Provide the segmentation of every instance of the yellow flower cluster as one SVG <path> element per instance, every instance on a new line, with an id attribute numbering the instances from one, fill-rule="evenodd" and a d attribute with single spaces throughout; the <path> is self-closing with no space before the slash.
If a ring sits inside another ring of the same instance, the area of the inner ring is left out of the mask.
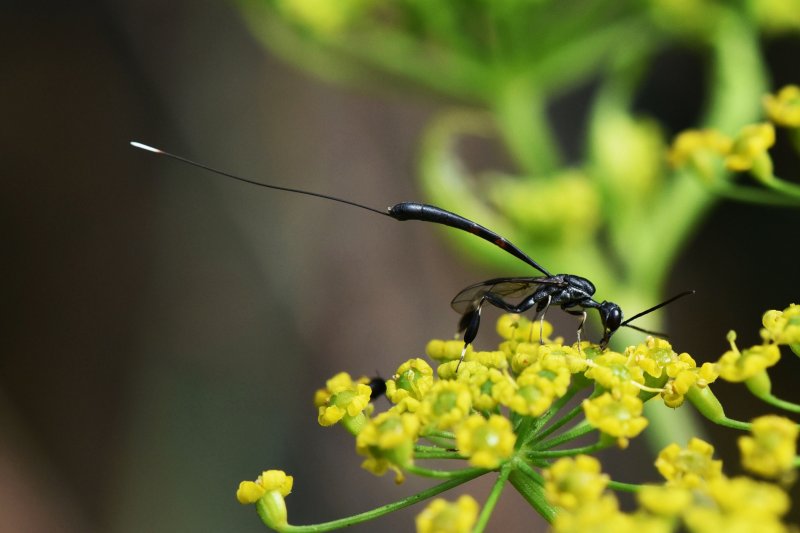
<path id="1" fill-rule="evenodd" d="M 585 454 L 615 444 L 623 448 L 649 424 L 643 413 L 644 402 L 659 396 L 666 406 L 677 407 L 688 397 L 699 411 L 715 421 L 725 419 L 752 431 L 738 441 L 744 468 L 760 476 L 786 484 L 794 480 L 800 430 L 794 422 L 778 416 L 762 416 L 749 424 L 728 420 L 707 386 L 719 377 L 732 381 L 745 381 L 751 391 L 786 407 L 792 404 L 772 398 L 765 369 L 779 361 L 781 344 L 797 344 L 800 333 L 800 306 L 793 304 L 782 311 L 773 310 L 763 314 L 762 344 L 739 351 L 732 331 L 728 337 L 731 347 L 717 362 L 698 365 L 688 353 L 677 353 L 667 341 L 651 337 L 618 353 L 584 341 L 579 347 L 550 341 L 552 326 L 513 315 L 501 316 L 496 327 L 503 338 L 496 351 L 465 351 L 466 359 L 459 365 L 463 342 L 434 340 L 427 345 L 428 356 L 441 362 L 436 371 L 421 357 L 405 361 L 386 383 L 385 391 L 391 407 L 375 416 L 370 380 L 337 373 L 315 397 L 320 425 L 340 424 L 356 436 L 356 451 L 365 458 L 361 466 L 378 476 L 392 470 L 400 484 L 407 472 L 441 478 L 471 478 L 491 470 L 499 471 L 501 481 L 514 474 L 524 475 L 541 489 L 557 511 L 553 524 L 555 532 L 610 531 L 671 531 L 680 526 L 691 531 L 724 528 L 784 532 L 782 517 L 788 509 L 788 497 L 778 486 L 724 475 L 711 445 L 694 437 L 684 448 L 674 443 L 661 451 L 654 464 L 665 480 L 661 485 L 644 486 L 637 492 L 639 510 L 626 514 L 609 488 L 617 488 L 602 471 L 599 460 Z M 288 528 L 284 498 L 291 491 L 293 479 L 281 471 L 269 470 L 254 481 L 241 482 L 236 498 L 243 503 L 255 503 L 264 522 L 275 530 Z M 469 531 L 477 522 L 478 505 L 471 497 L 463 497 L 453 504 L 437 499 L 416 519 L 419 532 Z M 415 464 L 416 459 L 466 459 L 473 468 L 454 471 L 435 471 Z M 600 434 L 595 444 L 565 449 L 565 443 L 594 431 Z M 577 407 L 566 408 L 580 389 L 590 394 Z M 565 424 L 582 413 L 586 419 L 565 430 Z M 418 444 L 421 438 L 433 445 Z"/>
<path id="2" fill-rule="evenodd" d="M 770 310 L 765 313 L 762 318 L 762 323 L 764 327 L 763 336 L 778 345 L 800 345 L 800 305 L 792 304 L 782 311 L 774 310 Z"/>
<path id="3" fill-rule="evenodd" d="M 643 531 L 664 532 L 679 530 L 698 531 L 762 531 L 779 533 L 788 532 L 789 528 L 780 519 L 789 509 L 789 499 L 785 492 L 777 486 L 743 477 L 729 478 L 723 474 L 721 461 L 713 460 L 713 446 L 694 438 L 685 449 L 674 444 L 663 449 L 655 464 L 666 480 L 663 485 L 644 485 L 637 493 L 638 509 L 629 514 L 621 511 L 615 496 L 605 490 L 609 479 L 600 470 L 600 464 L 595 459 L 583 456 L 559 460 L 545 472 L 547 499 L 560 510 L 553 523 L 553 530 L 557 533 L 592 531 L 639 532 Z"/>
<path id="4" fill-rule="evenodd" d="M 776 95 L 769 94 L 764 97 L 763 104 L 769 119 L 776 124 L 787 127 L 794 128 L 800 127 L 800 87 L 793 85 L 784 86 Z"/>
<path id="5" fill-rule="evenodd" d="M 514 455 L 517 436 L 514 429 L 521 416 L 534 420 L 544 415 L 573 387 L 572 391 L 595 384 L 596 394 L 581 403 L 588 425 L 617 440 L 619 447 L 626 447 L 629 439 L 639 435 L 648 423 L 643 414 L 643 402 L 659 393 L 667 406 L 678 407 L 691 389 L 705 387 L 716 379 L 715 365 L 707 364 L 698 367 L 689 354 L 677 354 L 668 342 L 650 337 L 643 343 L 630 347 L 623 353 L 602 350 L 585 341 L 580 348 L 548 341 L 553 328 L 547 323 L 532 322 L 517 315 L 504 315 L 498 320 L 497 331 L 504 339 L 495 351 L 466 350 L 464 363 L 458 364 L 464 344 L 458 340 L 432 340 L 425 349 L 430 357 L 441 362 L 436 372 L 425 360 L 417 358 L 403 363 L 386 383 L 386 396 L 393 405 L 388 411 L 372 418 L 366 377 L 354 382 L 347 374 L 340 374 L 328 381 L 326 389 L 317 392 L 320 425 L 329 425 L 339 422 L 355 434 L 357 451 L 366 457 L 363 466 L 378 476 L 392 469 L 400 482 L 403 478 L 403 470 L 413 465 L 415 445 L 419 439 L 449 439 L 452 446 L 476 468 L 497 469 Z"/>
<path id="6" fill-rule="evenodd" d="M 763 106 L 769 122 L 764 122 L 743 126 L 735 137 L 731 137 L 721 132 L 712 129 L 683 131 L 676 136 L 668 153 L 668 161 L 672 167 L 689 169 L 702 179 L 711 182 L 724 174 L 724 170 L 735 172 L 749 172 L 754 176 L 762 180 L 774 180 L 772 162 L 768 150 L 776 143 L 775 125 L 790 128 L 800 128 L 800 86 L 788 85 L 779 90 L 776 94 L 766 94 L 763 99 Z"/>
<path id="7" fill-rule="evenodd" d="M 713 181 L 720 173 L 723 167 L 730 171 L 739 172 L 751 170 L 755 172 L 771 172 L 771 161 L 766 151 L 775 143 L 775 131 L 772 123 L 760 123 L 744 126 L 735 138 L 731 138 L 715 130 L 688 130 L 681 133 L 674 140 L 667 158 L 674 168 L 689 168 L 708 181 Z"/>
<path id="8" fill-rule="evenodd" d="M 778 479 L 786 483 L 794 480 L 794 464 L 797 450 L 798 426 L 793 422 L 783 417 L 772 415 L 767 415 L 752 420 L 751 436 L 741 436 L 738 441 L 743 466 L 748 470 L 766 478 Z"/>

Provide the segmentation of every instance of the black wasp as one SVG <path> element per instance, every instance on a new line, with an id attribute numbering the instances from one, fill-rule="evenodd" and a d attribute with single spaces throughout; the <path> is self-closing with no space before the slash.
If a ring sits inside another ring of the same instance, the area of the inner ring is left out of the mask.
<path id="1" fill-rule="evenodd" d="M 459 292 L 451 303 L 452 308 L 460 314 L 459 329 L 464 335 L 464 346 L 459 363 L 463 360 L 467 347 L 475 340 L 479 328 L 482 306 L 487 303 L 511 313 L 522 313 L 534 308 L 538 317 L 543 321 L 546 311 L 552 306 L 558 306 L 568 313 L 581 317 L 577 332 L 579 344 L 588 309 L 597 309 L 604 331 L 600 344 L 602 348 L 606 347 L 612 335 L 623 326 L 647 333 L 654 333 L 629 324 L 632 321 L 695 291 L 683 292 L 624 321 L 622 310 L 617 304 L 608 301 L 598 302 L 593 298 L 596 288 L 589 279 L 569 274 L 552 274 L 509 241 L 491 230 L 459 215 L 432 205 L 413 202 L 404 202 L 396 204 L 383 211 L 348 200 L 309 191 L 267 184 L 238 176 L 205 165 L 137 142 L 130 142 L 135 147 L 172 158 L 232 179 L 267 188 L 317 197 L 358 207 L 400 221 L 415 220 L 445 225 L 473 234 L 497 246 L 531 266 L 544 275 L 531 277 L 501 277 L 474 284 Z"/>

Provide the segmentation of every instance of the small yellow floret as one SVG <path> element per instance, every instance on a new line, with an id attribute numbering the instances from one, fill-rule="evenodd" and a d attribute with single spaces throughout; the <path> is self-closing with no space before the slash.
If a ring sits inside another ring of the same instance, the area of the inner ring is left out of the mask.
<path id="1" fill-rule="evenodd" d="M 637 492 L 637 498 L 641 506 L 648 511 L 652 513 L 664 516 L 674 516 L 682 514 L 691 503 L 693 499 L 691 490 L 685 487 L 664 485 L 645 485 Z"/>
<path id="2" fill-rule="evenodd" d="M 592 426 L 611 436 L 617 437 L 621 447 L 627 446 L 627 439 L 637 436 L 648 424 L 648 420 L 642 416 L 643 408 L 643 403 L 637 396 L 625 395 L 616 400 L 610 393 L 606 393 L 596 398 L 584 400 L 582 404 L 587 420 Z"/>
<path id="3" fill-rule="evenodd" d="M 491 469 L 497 468 L 501 463 L 512 455 L 516 441 L 516 436 L 512 429 L 511 423 L 507 418 L 497 415 L 491 415 L 488 420 L 480 415 L 472 415 L 463 423 L 459 426 L 456 432 L 456 442 L 458 450 L 464 455 L 468 457 L 471 465 L 477 467 Z"/>
<path id="4" fill-rule="evenodd" d="M 794 465 L 798 432 L 798 426 L 787 418 L 773 415 L 768 415 L 757 418 L 752 421 L 751 432 L 752 436 L 741 436 L 738 442 L 742 458 L 742 465 L 750 471 L 765 477 L 777 479 L 789 480 L 794 474 Z"/>
<path id="5" fill-rule="evenodd" d="M 734 382 L 741 382 L 753 377 L 777 363 L 780 358 L 780 351 L 777 345 L 771 344 L 757 345 L 740 352 L 735 342 L 736 336 L 734 332 L 729 332 L 728 337 L 731 349 L 723 354 L 717 364 L 719 375 L 723 380 Z"/>
<path id="6" fill-rule="evenodd" d="M 708 493 L 723 512 L 732 515 L 746 516 L 764 519 L 780 517 L 788 511 L 790 505 L 790 501 L 787 494 L 778 487 L 770 483 L 760 482 L 744 476 L 733 478 L 721 476 L 708 483 L 707 489 Z"/>
<path id="7" fill-rule="evenodd" d="M 553 331 L 553 326 L 547 321 L 539 321 L 533 322 L 518 314 L 502 314 L 496 324 L 496 331 L 503 339 L 524 342 L 531 342 L 535 340 L 538 344 L 541 329 L 541 337 L 545 340 L 549 338 Z"/>
<path id="8" fill-rule="evenodd" d="M 785 345 L 800 344 L 800 305 L 792 304 L 782 311 L 774 310 L 770 310 L 765 313 L 762 318 L 762 323 L 769 338 L 774 342 L 778 344 Z"/>
<path id="9" fill-rule="evenodd" d="M 688 488 L 695 488 L 722 475 L 722 461 L 712 459 L 714 450 L 713 446 L 706 442 L 693 437 L 686 448 L 682 448 L 678 445 L 673 443 L 665 448 L 660 452 L 655 464 L 657 468 L 667 481 L 669 485 Z"/>
<path id="10" fill-rule="evenodd" d="M 331 426 L 346 417 L 355 417 L 361 414 L 369 405 L 372 391 L 368 385 L 363 383 L 354 383 L 346 373 L 341 373 L 328 381 L 327 389 L 330 393 L 325 403 L 318 406 L 318 423 L 323 426 Z M 318 390 L 315 400 L 316 402 L 322 396 Z"/>
<path id="11" fill-rule="evenodd" d="M 439 498 L 431 502 L 416 518 L 417 533 L 466 533 L 471 531 L 478 517 L 479 507 L 475 499 L 468 495 L 461 495 L 455 504 Z"/>
<path id="12" fill-rule="evenodd" d="M 362 464 L 363 468 L 377 475 L 383 475 L 389 468 L 396 472 L 396 482 L 401 483 L 404 479 L 401 469 L 413 462 L 413 449 L 419 433 L 419 419 L 414 415 L 389 411 L 380 414 L 370 421 L 356 437 L 356 452 L 368 458 Z"/>
<path id="13" fill-rule="evenodd" d="M 733 142 L 730 138 L 715 130 L 687 130 L 679 134 L 674 140 L 668 155 L 669 163 L 676 168 L 689 168 L 708 181 L 713 180 L 723 168 L 724 157 L 730 152 Z"/>
<path id="14" fill-rule="evenodd" d="M 775 130 L 773 125 L 769 123 L 753 124 L 743 127 L 735 139 L 731 150 L 726 159 L 726 165 L 729 170 L 736 171 L 748 171 L 758 164 L 766 164 L 764 157 L 768 158 L 767 151 L 775 142 Z"/>
<path id="15" fill-rule="evenodd" d="M 545 491 L 548 501 L 552 504 L 567 510 L 575 510 L 589 503 L 599 501 L 608 484 L 609 477 L 601 472 L 601 464 L 596 458 L 585 455 L 579 455 L 573 458 L 569 457 L 562 458 L 553 463 L 551 467 L 543 471 L 545 479 Z"/>
<path id="16" fill-rule="evenodd" d="M 386 382 L 386 396 L 391 402 L 399 405 L 401 411 L 415 412 L 421 400 L 432 386 L 434 381 L 432 368 L 427 362 L 417 357 L 402 364 L 392 378 Z"/>
<path id="17" fill-rule="evenodd" d="M 432 425 L 441 430 L 451 429 L 469 416 L 472 405 L 472 396 L 468 385 L 459 381 L 438 381 L 432 387 L 421 403 L 418 413 L 420 418 L 425 424 Z"/>
<path id="18" fill-rule="evenodd" d="M 643 370 L 640 366 L 631 363 L 631 359 L 627 356 L 619 353 L 608 351 L 593 359 L 589 369 L 585 373 L 586 377 L 595 381 L 603 387 L 610 390 L 617 397 L 624 395 L 637 395 L 640 389 L 635 384 L 643 385 L 645 380 Z"/>
<path id="19" fill-rule="evenodd" d="M 766 112 L 770 120 L 776 124 L 787 127 L 794 128 L 800 127 L 800 87 L 793 85 L 787 85 L 780 90 L 776 95 L 768 94 L 764 96 L 763 103 Z"/>
<path id="20" fill-rule="evenodd" d="M 280 470 L 269 470 L 264 472 L 254 481 L 242 481 L 237 491 L 237 500 L 243 504 L 249 504 L 254 503 L 260 499 L 266 493 L 272 491 L 277 491 L 283 497 L 287 496 L 291 491 L 293 484 L 293 477 Z"/>

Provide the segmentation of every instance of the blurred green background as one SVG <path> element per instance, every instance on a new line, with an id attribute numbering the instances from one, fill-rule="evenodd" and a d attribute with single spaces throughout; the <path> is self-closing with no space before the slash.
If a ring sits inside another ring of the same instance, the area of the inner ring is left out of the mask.
<path id="1" fill-rule="evenodd" d="M 255 513 L 235 502 L 236 485 L 267 468 L 281 468 L 295 476 L 295 490 L 288 500 L 291 522 L 310 523 L 365 510 L 414 492 L 415 480 L 399 488 L 360 469 L 351 439 L 341 431 L 320 429 L 311 400 L 315 389 L 336 372 L 389 376 L 401 361 L 421 354 L 427 339 L 454 334 L 457 317 L 448 306 L 453 294 L 471 282 L 508 273 L 483 270 L 457 257 L 436 229 L 420 224 L 401 224 L 333 203 L 250 188 L 128 147 L 135 139 L 264 181 L 325 192 L 380 208 L 404 200 L 424 200 L 414 182 L 419 137 L 428 118 L 449 102 L 417 95 L 336 88 L 312 79 L 272 57 L 250 34 L 236 8 L 224 2 L 110 1 L 86 2 L 5 2 L 0 8 L 3 192 L 0 196 L 3 233 L 0 402 L 0 530 L 30 532 L 263 531 Z M 761 312 L 798 302 L 798 211 L 723 203 L 688 244 L 671 274 L 668 294 L 693 287 L 698 295 L 667 310 L 673 344 L 702 361 L 715 359 L 726 349 L 725 332 L 736 328 L 742 346 L 756 342 Z M 700 96 L 701 65 L 689 50 L 664 50 L 642 87 L 641 101 L 658 108 L 672 134 L 692 125 L 692 102 Z M 800 80 L 797 38 L 773 38 L 765 48 L 774 88 Z M 530 531 L 543 523 L 512 490 L 505 493 L 489 530 Z M 578 87 L 562 97 L 552 116 L 562 138 L 579 140 L 589 87 Z M 647 454 L 626 454 L 615 473 L 631 482 L 656 476 Z M 787 359 L 775 379 L 776 393 L 795 400 L 799 363 Z M 734 405 L 741 392 L 721 386 L 714 389 L 736 419 L 763 413 L 761 405 Z M 415 507 L 378 522 L 389 531 L 410 531 Z M 721 431 L 716 442 L 735 473 L 735 433 Z M 799 169 L 791 154 L 779 154 L 784 176 L 796 177 Z M 568 332 L 574 320 L 551 316 Z M 468 487 L 479 497 L 488 487 L 479 482 Z M 591 278 L 591 264 L 575 272 Z M 492 338 L 488 319 L 481 335 Z"/>

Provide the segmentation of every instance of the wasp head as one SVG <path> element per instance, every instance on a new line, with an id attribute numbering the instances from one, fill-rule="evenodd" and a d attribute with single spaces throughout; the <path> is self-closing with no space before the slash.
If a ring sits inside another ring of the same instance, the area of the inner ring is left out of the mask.
<path id="1" fill-rule="evenodd" d="M 604 332 L 600 345 L 601 349 L 605 349 L 606 348 L 611 337 L 617 329 L 621 326 L 623 315 L 621 308 L 613 302 L 603 301 L 598 308 L 603 326 Z"/>

